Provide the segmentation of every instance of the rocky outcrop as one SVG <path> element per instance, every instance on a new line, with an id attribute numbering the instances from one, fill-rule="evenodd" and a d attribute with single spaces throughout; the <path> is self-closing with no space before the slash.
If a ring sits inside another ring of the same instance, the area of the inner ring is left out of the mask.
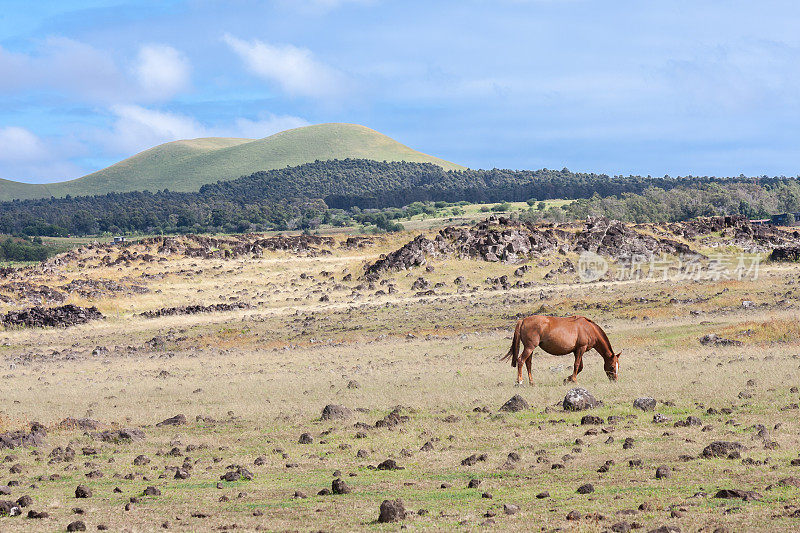
<path id="1" fill-rule="evenodd" d="M 375 279 L 385 272 L 404 270 L 427 264 L 428 258 L 441 257 L 469 258 L 491 262 L 516 263 L 555 251 L 580 253 L 589 252 L 616 259 L 629 259 L 634 257 L 664 254 L 677 255 L 701 256 L 686 244 L 673 239 L 662 237 L 655 237 L 628 224 L 603 218 L 590 219 L 575 231 L 574 226 L 565 225 L 561 227 L 551 224 L 525 224 L 502 217 L 494 217 L 470 227 L 445 227 L 432 240 L 421 234 L 399 249 L 383 256 L 378 261 L 366 266 L 365 273 L 367 279 Z M 549 276 L 575 273 L 574 265 L 566 259 L 559 268 L 551 272 Z M 524 270 L 518 270 L 518 276 L 524 275 Z"/>
<path id="2" fill-rule="evenodd" d="M 28 431 L 18 431 L 8 432 L 0 434 L 0 449 L 9 448 L 11 449 L 22 446 L 27 447 L 36 447 L 42 445 L 47 432 L 44 426 L 38 423 L 33 422 Z"/>
<path id="3" fill-rule="evenodd" d="M 773 249 L 769 257 L 770 261 L 791 262 L 800 262 L 800 246 L 793 247 L 780 247 Z"/>
<path id="4" fill-rule="evenodd" d="M 21 310 L 11 311 L 2 317 L 2 324 L 6 327 L 66 327 L 85 323 L 93 320 L 102 319 L 103 315 L 94 307 L 85 308 L 70 304 L 64 306 L 51 308 L 34 307 Z"/>
<path id="5" fill-rule="evenodd" d="M 251 305 L 243 302 L 238 302 L 234 303 L 222 303 L 207 305 L 193 305 L 164 308 L 144 312 L 138 315 L 147 318 L 155 318 L 167 316 L 186 315 L 192 315 L 200 313 L 205 313 L 231 311 L 251 308 Z"/>

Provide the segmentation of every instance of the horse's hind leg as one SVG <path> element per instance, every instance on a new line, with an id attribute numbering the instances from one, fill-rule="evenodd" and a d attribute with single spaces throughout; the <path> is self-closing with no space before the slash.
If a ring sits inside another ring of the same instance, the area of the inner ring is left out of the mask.
<path id="1" fill-rule="evenodd" d="M 531 368 L 532 370 L 532 354 L 527 357 L 527 358 L 525 362 L 527 370 L 529 380 L 529 384 L 532 386 L 533 384 Z"/>
<path id="2" fill-rule="evenodd" d="M 527 366 L 528 370 L 529 377 L 532 381 L 530 370 L 533 347 L 525 346 L 523 350 L 518 359 L 517 366 L 518 373 L 517 384 L 515 385 L 520 386 L 523 382 L 523 363 Z"/>

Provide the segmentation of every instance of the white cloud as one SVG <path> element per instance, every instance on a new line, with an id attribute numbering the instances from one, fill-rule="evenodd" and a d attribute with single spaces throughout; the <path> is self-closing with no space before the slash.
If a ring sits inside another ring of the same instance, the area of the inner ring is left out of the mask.
<path id="1" fill-rule="evenodd" d="M 80 101 L 106 105 L 115 103 L 160 100 L 169 98 L 189 86 L 190 68 L 188 60 L 177 50 L 166 45 L 154 44 L 142 46 L 129 71 L 123 72 L 109 53 L 78 41 L 60 37 L 51 37 L 41 42 L 38 48 L 32 54 L 14 53 L 0 47 L 0 94 L 38 90 L 54 91 Z"/>
<path id="2" fill-rule="evenodd" d="M 5 127 L 0 129 L 0 162 L 11 162 L 30 161 L 43 158 L 47 155 L 44 143 L 38 137 L 28 130 L 20 127 Z"/>
<path id="3" fill-rule="evenodd" d="M 237 118 L 233 126 L 225 128 L 215 129 L 212 130 L 215 136 L 222 136 L 251 138 L 256 139 L 266 137 L 279 132 L 309 125 L 309 122 L 301 118 L 288 115 L 279 116 L 271 115 L 267 118 L 254 121 L 249 119 Z"/>
<path id="4" fill-rule="evenodd" d="M 42 42 L 35 54 L 21 54 L 9 52 L 0 48 L 0 91 L 12 92 L 17 90 L 36 89 L 55 90 L 77 96 L 81 99 L 92 101 L 110 101 L 125 93 L 125 81 L 109 54 L 83 43 L 70 39 L 58 37 L 51 37 Z"/>
<path id="5" fill-rule="evenodd" d="M 111 151 L 127 153 L 138 152 L 162 143 L 176 140 L 194 138 L 205 136 L 205 130 L 195 119 L 177 114 L 153 110 L 135 105 L 116 105 L 110 109 L 117 117 L 113 125 L 113 132 L 110 136 L 103 132 L 100 138 L 105 140 L 105 144 Z"/>
<path id="6" fill-rule="evenodd" d="M 345 85 L 345 77 L 338 71 L 316 60 L 310 50 L 289 45 L 273 45 L 259 40 L 247 41 L 226 34 L 223 39 L 239 56 L 251 72 L 264 79 L 276 83 L 289 95 L 316 97 L 327 97 L 341 94 Z"/>
<path id="7" fill-rule="evenodd" d="M 44 140 L 25 128 L 9 126 L 0 128 L 0 178 L 15 180 L 28 180 L 38 182 L 57 181 L 77 177 L 82 174 L 81 169 L 66 158 L 64 154 L 77 149 L 69 140 Z"/>
<path id="8" fill-rule="evenodd" d="M 189 63 L 185 56 L 174 48 L 164 45 L 153 44 L 144 46 L 139 51 L 137 63 L 134 68 L 135 74 L 142 88 L 148 96 L 159 99 L 169 98 L 189 86 L 190 70 Z"/>

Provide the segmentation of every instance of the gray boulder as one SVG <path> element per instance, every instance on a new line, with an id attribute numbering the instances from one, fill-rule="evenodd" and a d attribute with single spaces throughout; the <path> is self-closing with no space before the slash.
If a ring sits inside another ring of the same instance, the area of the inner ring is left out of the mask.
<path id="1" fill-rule="evenodd" d="M 568 392 L 563 401 L 563 409 L 570 411 L 579 411 L 597 407 L 602 404 L 596 398 L 585 389 L 581 388 L 574 388 Z"/>
<path id="2" fill-rule="evenodd" d="M 648 397 L 641 397 L 643 398 L 638 398 L 634 400 L 633 405 L 634 407 L 643 411 L 653 411 L 656 406 L 656 400 L 652 398 Z"/>
<path id="3" fill-rule="evenodd" d="M 337 419 L 342 420 L 348 419 L 352 415 L 352 411 L 348 408 L 340 405 L 330 404 L 325 406 L 322 412 L 321 417 L 322 420 L 333 420 Z"/>

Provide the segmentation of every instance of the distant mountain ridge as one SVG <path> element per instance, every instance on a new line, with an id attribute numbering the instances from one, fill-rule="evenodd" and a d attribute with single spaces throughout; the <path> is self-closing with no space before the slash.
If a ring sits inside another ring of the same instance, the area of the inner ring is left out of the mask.
<path id="1" fill-rule="evenodd" d="M 235 179 L 261 171 L 301 165 L 319 160 L 350 159 L 365 159 L 379 161 L 429 162 L 448 170 L 465 169 L 460 165 L 416 151 L 376 131 L 362 125 L 339 123 L 328 123 L 292 129 L 261 139 L 221 138 L 205 138 L 175 141 L 156 146 L 94 173 L 73 180 L 47 184 L 29 184 L 8 180 L 0 180 L 0 201 L 54 197 L 94 195 L 118 192 L 170 190 L 180 192 L 196 191 L 206 184 Z"/>

